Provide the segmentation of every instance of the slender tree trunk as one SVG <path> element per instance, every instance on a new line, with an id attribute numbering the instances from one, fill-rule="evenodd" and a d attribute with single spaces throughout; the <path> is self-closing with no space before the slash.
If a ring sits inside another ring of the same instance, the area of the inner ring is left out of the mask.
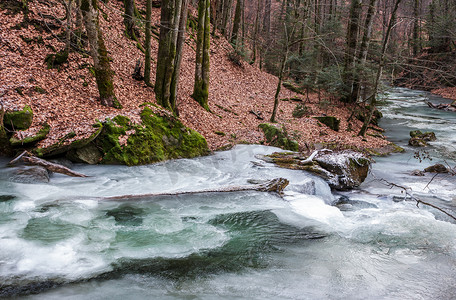
<path id="1" fill-rule="evenodd" d="M 224 0 L 223 11 L 223 17 L 222 22 L 221 33 L 226 37 L 228 37 L 229 33 L 229 31 L 227 31 L 227 27 L 231 16 L 231 12 L 232 0 Z"/>
<path id="2" fill-rule="evenodd" d="M 263 21 L 263 32 L 267 34 L 267 37 L 269 37 L 271 26 L 270 27 L 271 15 L 271 0 L 265 0 L 264 16 Z"/>
<path id="3" fill-rule="evenodd" d="M 244 1 L 240 0 L 237 0 L 235 11 L 235 15 L 234 17 L 232 35 L 230 41 L 232 45 L 234 45 L 237 49 L 238 43 L 237 44 L 238 35 L 241 23 L 242 9 L 243 4 L 241 3 Z"/>
<path id="4" fill-rule="evenodd" d="M 181 26 L 181 20 L 183 11 L 187 12 L 186 8 L 183 9 L 183 0 L 162 0 L 161 7 L 161 18 L 160 35 L 157 66 L 155 86 L 154 88 L 158 104 L 174 112 L 176 105 L 176 94 L 178 81 L 180 57 L 181 53 L 180 52 L 182 47 L 177 46 L 180 44 L 179 38 L 184 38 L 183 34 L 179 34 L 179 26 Z M 184 4 L 188 3 L 186 0 Z"/>
<path id="5" fill-rule="evenodd" d="M 420 33 L 419 35 L 420 28 L 419 23 L 420 25 L 419 12 L 420 4 L 420 0 L 414 0 L 414 17 L 413 32 L 412 43 L 413 41 L 412 47 L 413 45 L 413 56 L 417 56 L 420 50 L 420 38 L 419 40 Z"/>
<path id="6" fill-rule="evenodd" d="M 208 100 L 209 83 L 210 49 L 210 0 L 200 0 L 198 11 L 198 26 L 195 71 L 195 77 L 194 88 L 192 96 L 202 107 L 209 111 Z"/>
<path id="7" fill-rule="evenodd" d="M 368 114 L 365 119 L 364 123 L 358 135 L 359 136 L 364 136 L 370 123 L 372 119 L 373 114 L 375 110 L 377 101 L 377 94 L 382 74 L 383 68 L 385 64 L 385 55 L 388 45 L 389 40 L 391 33 L 396 21 L 396 16 L 397 10 L 401 1 L 402 0 L 396 0 L 394 7 L 391 13 L 391 17 L 383 40 L 381 52 L 379 65 L 377 71 L 373 93 L 371 97 L 370 108 Z"/>
<path id="8" fill-rule="evenodd" d="M 181 15 L 177 40 L 176 55 L 176 62 L 171 82 L 171 92 L 170 99 L 171 99 L 170 103 L 173 111 L 178 115 L 179 113 L 177 106 L 177 101 L 178 85 L 180 73 L 180 69 L 182 58 L 182 52 L 183 46 L 186 36 L 185 37 L 188 14 L 188 5 L 190 0 L 182 0 Z"/>
<path id="9" fill-rule="evenodd" d="M 360 18 L 361 8 L 361 0 L 351 0 L 350 12 L 349 21 L 347 30 L 346 45 L 343 74 L 344 92 L 342 99 L 345 103 L 354 100 L 350 98 L 353 88 L 353 81 L 354 67 L 357 43 L 358 43 L 358 35 Z"/>
<path id="10" fill-rule="evenodd" d="M 113 73 L 111 69 L 107 50 L 104 41 L 101 29 L 99 23 L 97 0 L 81 0 L 81 4 L 80 8 L 82 12 L 90 47 L 90 53 L 93 59 L 96 80 L 100 98 L 101 104 L 111 107 L 121 108 L 120 104 L 117 100 L 114 92 L 113 77 Z"/>
<path id="11" fill-rule="evenodd" d="M 273 111 L 270 120 L 271 124 L 275 122 L 278 106 L 279 100 L 279 96 L 281 89 L 283 78 L 284 73 L 287 59 L 288 59 L 288 46 L 287 49 L 284 53 L 282 57 L 281 65 L 279 73 L 279 79 L 274 98 L 274 102 Z"/>
<path id="12" fill-rule="evenodd" d="M 355 70 L 354 74 L 353 83 L 353 87 L 349 102 L 356 103 L 359 98 L 361 88 L 361 84 L 360 80 L 364 77 L 364 69 L 366 65 L 368 50 L 371 36 L 373 20 L 374 19 L 376 4 L 377 0 L 370 0 L 368 9 L 364 25 L 364 31 L 360 48 L 358 55 L 359 66 L 359 70 Z"/>
<path id="13" fill-rule="evenodd" d="M 71 8 L 72 4 L 72 0 L 68 0 L 67 4 L 65 5 L 66 9 L 67 18 L 66 29 L 66 49 L 67 53 L 69 53 L 71 49 L 71 45 L 72 25 L 72 10 Z"/>
<path id="14" fill-rule="evenodd" d="M 124 0 L 125 10 L 124 16 L 125 32 L 127 36 L 128 37 L 132 39 L 136 39 L 135 28 L 135 4 L 134 0 Z"/>
<path id="15" fill-rule="evenodd" d="M 146 14 L 145 35 L 145 59 L 144 76 L 144 80 L 147 86 L 152 86 L 151 79 L 151 24 L 151 18 L 152 4 L 152 0 L 146 0 Z"/>
<path id="16" fill-rule="evenodd" d="M 252 52 L 252 57 L 251 64 L 254 64 L 256 60 L 257 52 L 257 43 L 259 27 L 259 16 L 261 5 L 261 1 L 263 0 L 257 0 L 257 10 L 255 16 L 254 28 Z"/>

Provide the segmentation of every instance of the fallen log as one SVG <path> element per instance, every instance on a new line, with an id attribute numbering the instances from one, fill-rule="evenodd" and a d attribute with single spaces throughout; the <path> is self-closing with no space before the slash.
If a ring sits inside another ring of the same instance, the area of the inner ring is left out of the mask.
<path id="1" fill-rule="evenodd" d="M 13 165 L 19 161 L 21 161 L 27 164 L 41 166 L 52 172 L 59 173 L 70 176 L 75 177 L 89 177 L 81 173 L 76 172 L 64 166 L 44 160 L 34 156 L 28 152 L 24 151 L 17 157 L 7 164 L 9 165 Z"/>
<path id="2" fill-rule="evenodd" d="M 154 193 L 134 195 L 111 196 L 109 197 L 90 197 L 90 199 L 99 200 L 128 200 L 145 198 L 167 196 L 190 195 L 206 193 L 219 193 L 230 192 L 251 191 L 272 192 L 282 196 L 284 188 L 289 184 L 288 180 L 284 178 L 277 178 L 260 184 L 256 184 L 237 186 L 229 186 L 211 189 L 206 189 L 195 191 L 180 191 L 165 193 Z"/>

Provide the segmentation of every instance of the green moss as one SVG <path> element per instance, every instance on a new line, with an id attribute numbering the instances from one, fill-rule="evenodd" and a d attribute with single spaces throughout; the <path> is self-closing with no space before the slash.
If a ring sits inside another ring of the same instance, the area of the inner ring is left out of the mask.
<path id="1" fill-rule="evenodd" d="M 64 63 L 68 61 L 68 56 L 69 54 L 67 50 L 65 50 L 67 49 L 63 50 L 54 54 L 48 54 L 45 59 L 46 64 L 48 69 L 57 68 Z"/>
<path id="2" fill-rule="evenodd" d="M 264 133 L 267 143 L 273 146 L 282 148 L 286 150 L 297 151 L 299 150 L 299 144 L 294 140 L 289 137 L 287 133 L 285 128 L 280 128 L 275 125 L 266 123 L 263 123 L 258 126 Z"/>
<path id="3" fill-rule="evenodd" d="M 320 122 L 324 124 L 331 129 L 335 131 L 339 131 L 340 120 L 335 117 L 331 116 L 322 116 L 320 117 L 313 117 L 316 119 Z"/>
<path id="4" fill-rule="evenodd" d="M 282 86 L 290 90 L 291 91 L 292 91 L 299 94 L 304 94 L 304 92 L 298 87 L 294 85 L 290 82 L 289 82 L 286 81 L 282 83 Z"/>
<path id="5" fill-rule="evenodd" d="M 33 112 L 29 105 L 25 105 L 23 109 L 19 111 L 6 112 L 4 118 L 4 126 L 10 129 L 15 130 L 23 130 L 29 128 L 32 123 L 33 117 Z"/>
<path id="6" fill-rule="evenodd" d="M 226 136 L 226 134 L 224 132 L 220 131 L 215 131 L 214 133 L 220 136 Z"/>
<path id="7" fill-rule="evenodd" d="M 44 139 L 50 131 L 50 127 L 46 122 L 41 129 L 40 129 L 36 135 L 32 136 L 22 139 L 18 139 L 14 137 L 10 138 L 10 144 L 14 147 L 28 145 L 32 144 Z"/>
<path id="8" fill-rule="evenodd" d="M 146 107 L 141 114 L 142 124 L 138 125 L 132 124 L 128 118 L 124 116 L 118 116 L 111 120 L 106 120 L 103 131 L 96 143 L 103 152 L 103 158 L 102 163 L 111 164 L 118 164 L 135 165 L 152 163 L 169 159 L 184 158 L 191 158 L 209 153 L 206 140 L 198 133 L 186 127 L 176 118 L 170 115 L 156 115 L 150 108 Z M 124 144 L 119 143 L 121 138 L 127 138 L 127 142 Z M 127 137 L 127 131 L 131 134 Z"/>

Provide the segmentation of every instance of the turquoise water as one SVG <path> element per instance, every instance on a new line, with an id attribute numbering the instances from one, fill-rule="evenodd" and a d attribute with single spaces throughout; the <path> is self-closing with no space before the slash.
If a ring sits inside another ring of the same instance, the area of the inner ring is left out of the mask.
<path id="1" fill-rule="evenodd" d="M 254 145 L 240 145 L 231 150 L 192 160 L 179 160 L 139 167 L 76 165 L 75 170 L 92 176 L 88 178 L 73 178 L 54 173 L 49 184 L 27 184 L 9 182 L 9 169 L 1 168 L 0 176 L 0 295 L 39 299 L 339 299 L 455 299 L 456 292 L 456 227 L 451 220 L 433 209 L 416 206 L 414 201 L 400 201 L 401 191 L 384 185 L 379 179 L 386 179 L 410 187 L 414 195 L 423 197 L 450 210 L 454 209 L 454 178 L 450 176 L 437 177 L 426 187 L 431 177 L 413 177 L 409 172 L 439 161 L 453 164 L 455 115 L 428 109 L 423 102 L 425 93 L 396 88 L 389 96 L 391 103 L 382 109 L 386 117 L 382 122 L 390 139 L 405 147 L 411 129 L 434 130 L 438 139 L 430 148 L 432 162 L 413 159 L 415 149 L 406 147 L 407 152 L 385 158 L 377 158 L 369 177 L 359 190 L 334 194 L 324 181 L 304 172 L 277 168 L 258 159 L 255 155 L 273 153 L 277 148 Z M 282 176 L 290 180 L 284 199 L 269 193 L 253 192 L 168 196 L 120 201 L 103 201 L 97 197 L 191 190 L 246 184 L 248 179 L 270 179 Z M 353 201 L 342 211 L 331 204 L 342 195 Z"/>

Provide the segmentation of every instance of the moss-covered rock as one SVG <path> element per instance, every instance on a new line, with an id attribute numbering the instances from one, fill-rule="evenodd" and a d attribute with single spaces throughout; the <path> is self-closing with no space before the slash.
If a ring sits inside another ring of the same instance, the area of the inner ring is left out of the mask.
<path id="1" fill-rule="evenodd" d="M 24 138 L 25 139 L 20 139 L 14 136 L 9 139 L 10 143 L 13 147 L 28 146 L 33 144 L 46 138 L 46 137 L 50 130 L 50 127 L 46 122 L 41 129 L 40 129 L 36 135 Z"/>
<path id="2" fill-rule="evenodd" d="M 7 111 L 4 116 L 4 126 L 12 130 L 24 130 L 30 127 L 32 123 L 33 117 L 33 112 L 29 105 L 25 105 L 23 109 L 18 111 Z"/>
<path id="3" fill-rule="evenodd" d="M 325 125 L 331 129 L 335 131 L 339 131 L 340 120 L 337 118 L 333 116 L 320 116 L 318 117 L 313 117 L 316 119 L 320 122 Z"/>
<path id="4" fill-rule="evenodd" d="M 126 116 L 118 116 L 112 119 L 108 119 L 104 122 L 103 131 L 95 142 L 98 147 L 102 152 L 102 163 L 111 164 L 118 164 L 135 165 L 152 163 L 169 159 L 184 158 L 190 158 L 207 154 L 209 151 L 205 138 L 195 131 L 184 126 L 178 119 L 171 115 L 154 113 L 150 108 L 146 107 L 141 114 L 142 124 L 133 124 Z"/>
<path id="5" fill-rule="evenodd" d="M 423 133 L 419 130 L 413 130 L 415 131 L 410 131 L 410 135 L 411 137 L 409 141 L 409 145 L 417 147 L 423 147 L 427 146 L 427 142 L 436 140 L 436 137 L 434 132 L 425 132 Z"/>
<path id="6" fill-rule="evenodd" d="M 37 148 L 33 150 L 33 153 L 39 157 L 52 157 L 68 153 L 72 150 L 81 148 L 87 145 L 96 139 L 101 132 L 103 128 L 102 124 L 99 121 L 92 126 L 97 129 L 87 138 L 79 139 L 69 143 L 69 140 L 74 138 L 77 135 L 73 132 L 70 132 L 63 137 L 59 139 L 56 143 L 49 146 L 45 148 Z"/>
<path id="7" fill-rule="evenodd" d="M 269 145 L 279 147 L 286 150 L 297 151 L 299 150 L 299 146 L 298 142 L 290 138 L 287 133 L 285 127 L 280 128 L 278 125 L 274 124 L 263 123 L 258 126 L 264 133 L 266 141 Z"/>

